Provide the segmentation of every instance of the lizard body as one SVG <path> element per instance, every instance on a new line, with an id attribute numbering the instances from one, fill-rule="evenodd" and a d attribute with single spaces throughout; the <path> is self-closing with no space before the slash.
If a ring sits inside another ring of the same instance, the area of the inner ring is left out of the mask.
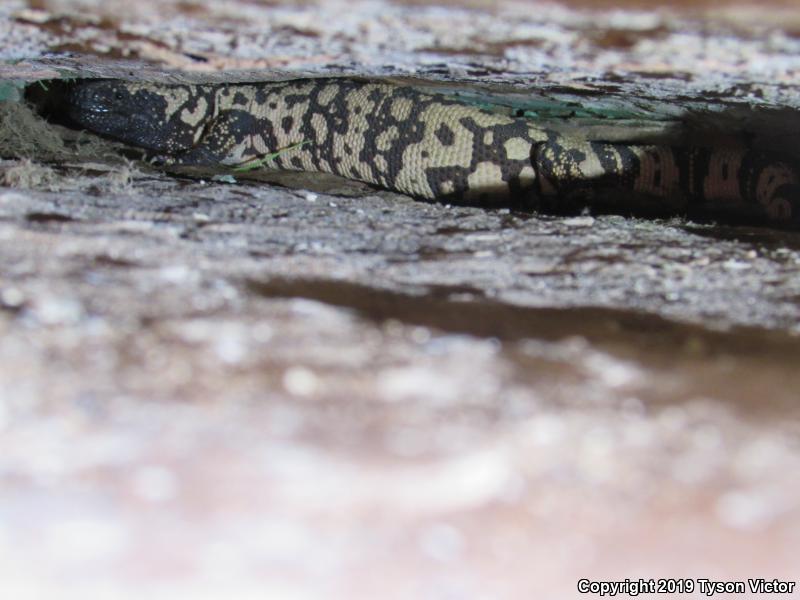
<path id="1" fill-rule="evenodd" d="M 529 205 L 577 197 L 589 200 L 601 190 L 627 192 L 665 201 L 676 198 L 692 203 L 757 204 L 770 219 L 800 221 L 800 175 L 785 162 L 746 149 L 688 147 L 592 142 L 551 131 L 530 120 L 492 113 L 437 94 L 425 93 L 408 86 L 337 79 L 308 79 L 277 83 L 186 85 L 170 85 L 104 80 L 80 82 L 72 86 L 66 98 L 71 119 L 87 129 L 151 151 L 168 164 L 237 166 L 274 155 L 264 166 L 272 169 L 328 172 L 420 198 L 488 205 L 514 197 Z"/>

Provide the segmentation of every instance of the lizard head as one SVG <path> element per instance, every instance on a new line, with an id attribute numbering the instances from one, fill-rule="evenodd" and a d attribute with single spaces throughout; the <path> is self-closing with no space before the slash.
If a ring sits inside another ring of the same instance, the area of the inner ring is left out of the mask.
<path id="1" fill-rule="evenodd" d="M 208 99 L 199 86 L 192 87 L 176 85 L 142 84 L 116 80 L 80 81 L 71 85 L 66 96 L 68 116 L 74 123 L 91 131 L 126 143 L 158 152 L 175 153 L 190 148 L 202 131 L 204 118 L 211 110 Z"/>

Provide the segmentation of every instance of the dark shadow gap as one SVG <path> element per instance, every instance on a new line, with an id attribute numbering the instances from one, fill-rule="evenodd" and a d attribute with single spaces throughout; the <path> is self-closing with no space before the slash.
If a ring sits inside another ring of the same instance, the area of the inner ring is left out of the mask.
<path id="1" fill-rule="evenodd" d="M 267 298 L 303 298 L 351 310 L 361 317 L 376 323 L 395 320 L 405 324 L 429 327 L 446 333 L 463 334 L 509 342 L 531 339 L 554 341 L 577 335 L 600 347 L 634 356 L 640 361 L 644 356 L 670 361 L 679 355 L 690 352 L 699 356 L 720 356 L 800 363 L 800 338 L 781 331 L 754 327 L 735 327 L 725 331 L 716 331 L 694 324 L 677 322 L 652 314 L 602 307 L 539 308 L 509 304 L 483 298 L 475 299 L 471 290 L 461 287 L 435 286 L 414 294 L 374 288 L 353 282 L 313 279 L 246 280 L 246 288 L 254 294 Z"/>

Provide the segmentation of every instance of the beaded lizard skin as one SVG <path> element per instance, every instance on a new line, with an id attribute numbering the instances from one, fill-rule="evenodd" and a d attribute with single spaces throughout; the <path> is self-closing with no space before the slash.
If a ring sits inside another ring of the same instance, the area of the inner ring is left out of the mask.
<path id="1" fill-rule="evenodd" d="M 493 113 L 438 94 L 425 93 L 408 86 L 337 79 L 307 79 L 280 83 L 172 85 L 103 80 L 74 83 L 66 96 L 69 118 L 86 129 L 149 150 L 167 165 L 216 165 L 239 166 L 264 159 L 265 168 L 332 173 L 419 198 L 485 205 L 517 198 L 532 206 L 575 197 L 588 201 L 602 189 L 661 199 L 679 198 L 690 203 L 756 203 L 770 219 L 800 222 L 800 176 L 788 163 L 750 150 L 696 146 L 686 147 L 593 142 L 554 132 L 530 120 Z"/>

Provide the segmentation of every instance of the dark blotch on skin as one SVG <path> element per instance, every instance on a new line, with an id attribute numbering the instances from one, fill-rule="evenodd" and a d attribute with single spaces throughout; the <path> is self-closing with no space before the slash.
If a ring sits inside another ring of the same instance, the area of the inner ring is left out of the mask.
<path id="1" fill-rule="evenodd" d="M 284 100 L 285 104 L 288 109 L 292 109 L 295 105 L 303 103 L 308 101 L 308 94 L 288 94 L 284 96 Z M 277 109 L 277 103 L 272 103 L 268 104 L 270 109 Z"/>
<path id="2" fill-rule="evenodd" d="M 282 119 L 281 124 L 283 131 L 288 134 L 291 130 L 294 124 L 294 120 L 292 116 L 287 116 Z"/>
<path id="3" fill-rule="evenodd" d="M 455 135 L 453 131 L 446 125 L 443 122 L 439 127 L 434 133 L 441 143 L 445 146 L 450 146 L 454 144 L 455 140 Z"/>

